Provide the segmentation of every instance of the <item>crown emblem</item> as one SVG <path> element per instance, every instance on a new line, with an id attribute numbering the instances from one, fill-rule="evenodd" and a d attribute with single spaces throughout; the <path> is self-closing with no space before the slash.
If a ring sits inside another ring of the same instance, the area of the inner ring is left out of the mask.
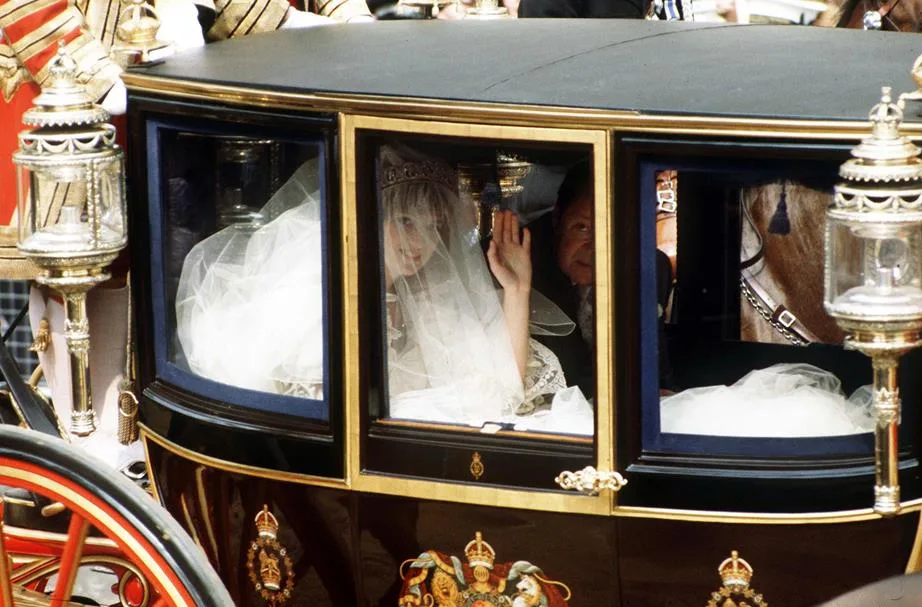
<path id="1" fill-rule="evenodd" d="M 737 592 L 745 590 L 748 587 L 753 574 L 753 570 L 749 563 L 739 557 L 737 550 L 732 550 L 730 558 L 724 560 L 718 568 L 719 574 L 725 586 Z"/>
<path id="2" fill-rule="evenodd" d="M 481 566 L 491 570 L 495 559 L 495 551 L 487 542 L 483 541 L 481 531 L 475 532 L 475 539 L 468 543 L 464 550 L 468 563 L 471 568 L 475 568 Z"/>
<path id="3" fill-rule="evenodd" d="M 279 527 L 278 519 L 268 510 L 268 505 L 264 505 L 254 518 L 257 535 L 256 539 L 250 543 L 246 563 L 249 578 L 258 594 L 271 606 L 279 606 L 285 603 L 291 596 L 294 586 L 293 563 L 285 547 L 280 544 L 277 538 Z"/>
<path id="4" fill-rule="evenodd" d="M 769 607 L 763 596 L 749 587 L 754 571 L 751 565 L 739 556 L 738 551 L 732 549 L 730 557 L 721 562 L 717 569 L 723 584 L 719 590 L 712 593 L 706 607 Z"/>
<path id="5" fill-rule="evenodd" d="M 254 520 L 259 537 L 267 539 L 276 539 L 279 526 L 276 517 L 268 511 L 268 506 L 264 505 L 263 509 L 257 514 Z"/>

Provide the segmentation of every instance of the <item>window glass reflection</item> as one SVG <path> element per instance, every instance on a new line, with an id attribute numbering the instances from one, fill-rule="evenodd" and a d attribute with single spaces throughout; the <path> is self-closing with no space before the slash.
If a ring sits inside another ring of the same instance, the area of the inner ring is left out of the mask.
<path id="1" fill-rule="evenodd" d="M 170 357 L 173 364 L 198 376 L 230 387 L 318 400 L 324 398 L 324 264 L 320 158 L 316 146 L 257 139 L 231 138 L 177 132 L 168 138 L 167 195 L 167 288 L 175 316 L 175 331 Z"/>
<path id="2" fill-rule="evenodd" d="M 656 214 L 655 285 L 657 308 L 660 414 L 660 428 L 663 433 L 748 437 L 796 437 L 856 435 L 873 431 L 867 362 L 824 344 L 841 344 L 843 334 L 823 309 L 823 245 L 825 210 L 831 200 L 831 188 L 815 175 L 803 181 L 755 172 L 736 174 L 718 171 L 661 169 L 653 172 L 655 200 L 650 200 L 645 212 Z"/>
<path id="3" fill-rule="evenodd" d="M 496 146 L 459 150 L 444 146 L 414 146 L 399 141 L 378 148 L 378 193 L 389 417 L 397 419 L 478 426 L 489 432 L 500 428 L 588 435 L 593 433 L 592 385 L 593 186 L 585 159 L 590 150 L 554 154 L 544 150 L 520 153 Z M 567 348 L 575 347 L 576 357 L 568 356 Z"/>

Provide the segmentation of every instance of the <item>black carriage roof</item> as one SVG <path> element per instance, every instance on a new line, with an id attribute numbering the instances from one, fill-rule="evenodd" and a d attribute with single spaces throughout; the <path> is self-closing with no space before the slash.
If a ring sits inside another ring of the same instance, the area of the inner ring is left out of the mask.
<path id="1" fill-rule="evenodd" d="M 635 111 L 645 113 L 844 120 L 865 120 L 870 107 L 879 99 L 881 85 L 890 85 L 896 93 L 915 89 L 908 70 L 922 50 L 922 35 L 842 30 L 813 27 L 756 25 L 744 26 L 616 20 L 521 20 L 501 21 L 411 21 L 348 25 L 281 31 L 212 44 L 176 56 L 144 73 L 173 79 L 290 92 L 357 94 Z M 912 108 L 906 119 L 918 120 L 922 113 Z"/>

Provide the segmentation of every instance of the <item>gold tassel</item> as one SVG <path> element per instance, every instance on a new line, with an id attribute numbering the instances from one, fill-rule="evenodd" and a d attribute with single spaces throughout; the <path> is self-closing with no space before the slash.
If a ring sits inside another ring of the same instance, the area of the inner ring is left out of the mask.
<path id="1" fill-rule="evenodd" d="M 135 384 L 135 362 L 134 357 L 135 353 L 133 339 L 133 321 L 131 299 L 131 291 L 129 285 L 129 293 L 127 321 L 126 366 L 123 378 L 120 383 L 118 398 L 118 415 L 117 438 L 121 444 L 127 445 L 132 443 L 139 439 L 139 401 L 134 392 Z M 125 278 L 130 286 L 130 275 Z"/>
<path id="2" fill-rule="evenodd" d="M 118 396 L 118 423 L 117 436 L 120 443 L 124 445 L 129 445 L 139 439 L 138 417 L 139 407 L 138 399 L 130 389 L 130 384 L 123 385 L 123 389 Z"/>

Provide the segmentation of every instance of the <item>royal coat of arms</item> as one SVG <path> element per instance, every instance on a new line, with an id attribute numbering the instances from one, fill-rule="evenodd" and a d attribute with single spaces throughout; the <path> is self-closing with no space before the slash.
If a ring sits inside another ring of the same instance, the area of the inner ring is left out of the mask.
<path id="1" fill-rule="evenodd" d="M 263 508 L 256 516 L 254 522 L 257 529 L 257 538 L 251 542 L 247 555 L 248 576 L 258 594 L 272 607 L 283 605 L 291 596 L 294 585 L 293 564 L 288 552 L 279 542 L 277 536 L 279 525 L 275 516 L 268 509 L 265 504 Z"/>
<path id="2" fill-rule="evenodd" d="M 405 562 L 401 568 L 403 583 L 398 605 L 404 607 L 566 607 L 572 593 L 563 583 L 548 579 L 540 568 L 526 561 L 495 563 L 495 552 L 478 531 L 464 549 L 465 560 L 432 550 L 423 553 L 416 558 Z"/>

